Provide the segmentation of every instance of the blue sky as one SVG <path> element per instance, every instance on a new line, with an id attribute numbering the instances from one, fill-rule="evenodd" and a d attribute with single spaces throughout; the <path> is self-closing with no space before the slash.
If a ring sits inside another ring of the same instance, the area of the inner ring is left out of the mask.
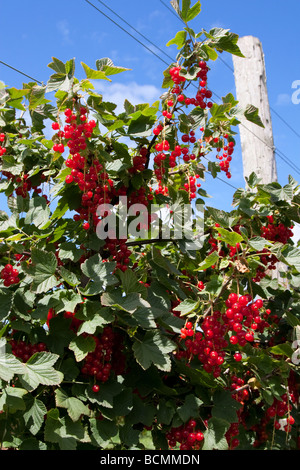
<path id="1" fill-rule="evenodd" d="M 15 0 L 12 4 L 6 1 L 1 3 L 1 16 L 0 41 L 1 45 L 0 60 L 17 68 L 40 81 L 46 82 L 51 72 L 47 66 L 53 56 L 65 61 L 76 58 L 76 76 L 82 79 L 84 75 L 80 64 L 81 60 L 93 68 L 98 58 L 109 57 L 117 64 L 132 70 L 115 76 L 111 84 L 101 82 L 99 86 L 103 89 L 105 99 L 117 102 L 121 106 L 125 98 L 134 103 L 143 102 L 154 102 L 161 93 L 161 86 L 165 64 L 115 25 L 84 0 L 53 0 L 45 6 L 36 1 Z M 276 112 L 300 135 L 300 105 L 292 104 L 293 82 L 300 79 L 299 43 L 300 0 L 290 0 L 280 5 L 272 0 L 253 0 L 249 2 L 238 0 L 202 0 L 202 14 L 190 24 L 195 30 L 210 29 L 216 26 L 226 28 L 241 36 L 250 35 L 256 36 L 262 43 L 265 57 L 270 105 L 273 109 L 272 118 L 275 146 L 300 168 L 299 149 L 299 137 L 280 120 Z M 146 37 L 173 58 L 176 54 L 176 46 L 167 49 L 166 44 L 182 26 L 179 20 L 158 0 L 107 0 L 106 4 Z M 211 69 L 209 86 L 217 95 L 223 96 L 229 92 L 236 94 L 233 73 L 223 62 L 217 61 Z M 207 181 L 202 185 L 213 198 L 207 204 L 230 211 L 234 189 L 222 182 L 207 176 Z M 232 164 L 232 179 L 228 182 L 237 187 L 244 187 L 241 151 L 238 138 L 238 143 Z M 97 0 L 91 0 L 94 5 L 115 20 L 165 61 L 169 63 L 169 59 L 117 18 Z M 9 86 L 20 87 L 26 79 L 16 72 L 0 64 L 0 80 Z M 285 162 L 277 157 L 278 180 L 280 184 L 286 184 L 290 173 L 300 182 L 300 176 Z M 223 53 L 222 58 L 229 66 L 233 66 L 231 56 Z M 170 0 L 164 0 L 168 6 Z"/>

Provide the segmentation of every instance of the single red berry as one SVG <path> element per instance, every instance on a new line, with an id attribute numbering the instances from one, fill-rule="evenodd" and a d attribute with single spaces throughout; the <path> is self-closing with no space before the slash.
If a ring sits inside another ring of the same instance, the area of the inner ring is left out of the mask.
<path id="1" fill-rule="evenodd" d="M 234 356 L 235 361 L 240 362 L 242 360 L 242 356 L 241 353 L 235 353 Z"/>
<path id="2" fill-rule="evenodd" d="M 100 388 L 101 387 L 97 384 L 95 384 L 94 386 L 93 384 L 92 391 L 95 393 L 99 392 Z"/>

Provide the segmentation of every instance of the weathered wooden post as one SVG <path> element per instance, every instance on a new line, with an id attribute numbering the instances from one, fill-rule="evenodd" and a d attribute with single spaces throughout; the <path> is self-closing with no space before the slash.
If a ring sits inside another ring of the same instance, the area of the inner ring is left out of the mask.
<path id="1" fill-rule="evenodd" d="M 266 184 L 277 181 L 277 173 L 271 116 L 268 97 L 265 64 L 264 56 L 261 42 L 257 38 L 250 36 L 240 37 L 238 44 L 245 58 L 233 56 L 234 71 L 237 99 L 243 107 L 251 104 L 258 108 L 260 117 L 265 127 L 264 129 L 248 121 L 239 125 L 242 152 L 244 176 L 247 177 L 254 171 L 261 180 L 261 183 Z"/>
<path id="2" fill-rule="evenodd" d="M 277 172 L 272 124 L 268 95 L 265 63 L 262 45 L 258 38 L 251 36 L 240 37 L 238 44 L 245 58 L 233 56 L 234 71 L 237 99 L 243 107 L 251 104 L 259 109 L 259 115 L 265 127 L 262 128 L 248 121 L 239 125 L 242 152 L 244 177 L 249 177 L 252 172 L 255 172 L 262 184 L 268 184 L 273 182 L 277 182 Z M 281 278 L 280 271 L 286 271 L 286 266 L 279 262 L 277 269 L 269 273 L 273 278 L 277 278 L 280 283 L 288 287 L 288 281 Z"/>

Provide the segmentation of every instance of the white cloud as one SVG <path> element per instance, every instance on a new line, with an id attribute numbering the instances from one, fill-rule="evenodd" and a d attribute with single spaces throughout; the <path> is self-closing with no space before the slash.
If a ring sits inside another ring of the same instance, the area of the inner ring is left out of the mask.
<path id="1" fill-rule="evenodd" d="M 289 94 L 283 93 L 284 94 L 280 94 L 277 96 L 277 100 L 276 105 L 281 106 L 285 106 L 291 104 L 291 96 Z"/>
<path id="2" fill-rule="evenodd" d="M 68 23 L 66 20 L 61 20 L 56 23 L 56 26 L 61 35 L 62 35 L 63 39 L 64 42 L 69 44 L 72 43 L 70 35 L 70 31 Z"/>
<path id="3" fill-rule="evenodd" d="M 161 94 L 161 90 L 154 86 L 150 84 L 140 85 L 135 82 L 131 82 L 127 84 L 124 84 L 116 82 L 114 83 L 94 82 L 95 89 L 99 92 L 103 94 L 103 100 L 112 102 L 118 105 L 116 111 L 120 113 L 124 111 L 123 105 L 126 98 L 131 104 L 136 105 L 142 103 L 148 103 L 151 105 L 153 102 L 158 100 Z"/>

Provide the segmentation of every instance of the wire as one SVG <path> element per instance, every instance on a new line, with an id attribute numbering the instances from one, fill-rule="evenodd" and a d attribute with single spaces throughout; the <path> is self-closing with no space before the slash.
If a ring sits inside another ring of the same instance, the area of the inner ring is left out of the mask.
<path id="1" fill-rule="evenodd" d="M 170 64 L 163 59 L 151 49 L 134 36 L 130 33 L 124 28 L 107 15 L 101 10 L 97 7 L 91 2 L 89 0 L 85 0 L 85 2 L 89 4 L 94 8 L 100 13 L 108 19 L 123 31 L 136 41 L 154 55 L 161 61 L 165 64 L 168 65 Z"/>
<path id="2" fill-rule="evenodd" d="M 275 147 L 275 148 L 268 144 L 260 137 L 256 134 L 243 123 L 241 121 L 240 126 L 242 126 L 243 127 L 270 149 L 282 160 L 296 172 L 300 175 L 300 168 L 296 165 L 294 164 L 292 160 L 288 157 L 281 151 Z M 222 98 L 214 92 L 212 93 L 220 100 L 222 100 Z M 216 104 L 217 104 L 215 100 L 211 100 Z"/>
<path id="3" fill-rule="evenodd" d="M 270 110 L 290 129 L 298 138 L 300 138 L 300 134 L 283 118 L 280 115 L 272 106 L 270 106 Z M 176 14 L 174 10 L 167 5 L 163 0 L 160 0 L 160 1 L 172 14 L 176 16 L 179 21 L 184 23 L 182 19 Z M 229 64 L 219 55 L 219 59 L 230 71 L 234 73 L 234 68 Z"/>
<path id="4" fill-rule="evenodd" d="M 34 78 L 30 76 L 16 68 L 0 60 L 0 63 L 5 66 L 17 72 L 22 75 L 27 77 L 28 78 L 29 78 L 34 81 L 40 84 L 42 84 L 43 83 Z"/>
<path id="5" fill-rule="evenodd" d="M 133 30 L 158 50 L 167 57 L 171 60 L 173 61 L 174 59 L 159 47 L 155 44 L 149 39 L 141 33 L 117 13 L 104 2 L 100 0 L 96 0 L 104 6 L 122 21 Z"/>
<path id="6" fill-rule="evenodd" d="M 98 8 L 91 2 L 88 0 L 84 0 L 92 6 L 100 13 L 112 22 L 118 27 L 150 52 L 160 60 L 167 65 L 170 63 L 168 63 L 138 39 L 115 21 Z M 300 169 L 285 155 L 280 150 L 276 150 L 276 154 L 288 165 L 295 171 L 300 174 Z M 265 142 L 253 132 L 249 129 L 242 123 L 241 125 L 250 132 L 263 143 L 267 146 L 274 151 L 274 148 L 269 145 Z M 114 12 L 123 21 L 131 27 L 122 17 Z M 218 96 L 214 91 L 213 93 L 216 97 L 222 101 L 222 98 Z M 160 1 L 171 11 L 171 9 L 161 0 Z M 178 17 L 180 21 L 184 21 L 182 20 Z M 193 83 L 192 86 L 196 87 Z M 213 99 L 212 102 L 216 103 Z M 146 38 L 149 43 L 150 41 Z M 231 67 L 227 64 L 229 68 Z M 103 4 L 105 3 L 101 1 Z M 112 11 L 109 7 L 107 7 Z"/>
<path id="7" fill-rule="evenodd" d="M 287 126 L 296 136 L 300 138 L 300 134 L 286 121 L 279 115 L 275 109 L 270 106 L 271 111 Z"/>

